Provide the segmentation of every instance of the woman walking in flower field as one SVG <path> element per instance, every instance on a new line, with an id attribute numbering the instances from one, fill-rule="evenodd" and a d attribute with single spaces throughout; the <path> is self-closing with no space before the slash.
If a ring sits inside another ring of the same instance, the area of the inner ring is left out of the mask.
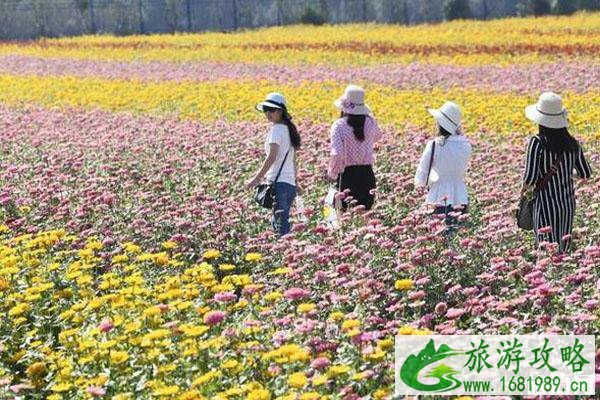
<path id="1" fill-rule="evenodd" d="M 285 97 L 279 93 L 270 93 L 263 102 L 256 105 L 256 109 L 263 112 L 272 126 L 265 139 L 265 151 L 267 156 L 258 172 L 247 182 L 247 187 L 254 188 L 266 177 L 267 182 L 274 183 L 275 202 L 273 209 L 272 222 L 273 228 L 279 236 L 287 234 L 290 229 L 289 217 L 291 206 L 298 191 L 296 178 L 297 172 L 295 152 L 300 146 L 300 136 L 295 125 L 291 120 L 292 118 L 288 112 Z"/>
<path id="2" fill-rule="evenodd" d="M 446 216 L 446 224 L 451 225 L 456 224 L 456 218 L 450 215 L 453 211 L 458 210 L 463 213 L 467 211 L 469 201 L 465 179 L 468 168 L 472 150 L 470 142 L 462 132 L 461 124 L 462 114 L 459 106 L 452 102 L 447 102 L 439 109 L 428 109 L 429 113 L 435 118 L 437 124 L 438 136 L 427 143 L 419 163 L 415 176 L 415 186 L 429 188 L 425 204 L 435 205 L 434 214 L 442 214 Z"/>
<path id="3" fill-rule="evenodd" d="M 591 177 L 591 169 L 584 156 L 581 145 L 570 134 L 567 129 L 568 125 L 565 109 L 560 96 L 550 91 L 542 94 L 536 104 L 528 106 L 525 113 L 527 118 L 539 124 L 539 134 L 531 138 L 528 145 L 522 193 L 536 189 L 533 211 L 533 225 L 536 242 L 546 241 L 558 243 L 560 253 L 569 250 L 575 207 L 575 194 L 573 180 L 574 169 L 580 178 L 585 179 Z"/>
<path id="4" fill-rule="evenodd" d="M 330 180 L 337 183 L 338 190 L 342 192 L 347 191 L 349 196 L 346 200 L 350 200 L 357 205 L 362 205 L 368 210 L 373 206 L 375 194 L 376 181 L 372 166 L 374 161 L 373 148 L 374 143 L 380 139 L 382 135 L 377 123 L 365 101 L 365 91 L 360 87 L 353 85 L 348 85 L 343 95 L 333 104 L 341 110 L 340 118 L 334 122 L 331 128 L 331 155 L 327 175 Z M 343 208 L 347 208 L 347 202 L 343 201 Z"/>

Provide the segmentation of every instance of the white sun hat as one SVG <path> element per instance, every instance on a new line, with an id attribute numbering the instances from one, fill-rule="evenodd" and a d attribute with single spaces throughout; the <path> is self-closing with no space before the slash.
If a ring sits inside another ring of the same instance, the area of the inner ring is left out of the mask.
<path id="1" fill-rule="evenodd" d="M 358 86 L 354 85 L 348 85 L 345 90 L 343 95 L 337 100 L 334 103 L 335 106 L 340 109 L 346 114 L 361 115 L 367 115 L 371 114 L 371 110 L 365 103 L 365 93 L 364 89 Z"/>
<path id="2" fill-rule="evenodd" d="M 447 101 L 443 106 L 438 109 L 428 109 L 428 111 L 436 120 L 438 124 L 453 135 L 459 134 L 459 129 L 461 125 L 462 115 L 461 111 L 458 105 L 451 101 Z"/>
<path id="3" fill-rule="evenodd" d="M 285 98 L 281 93 L 273 92 L 274 93 L 269 93 L 264 101 L 257 104 L 256 107 L 257 110 L 262 112 L 264 111 L 264 107 L 268 107 L 283 110 L 287 108 L 287 104 Z"/>
<path id="4" fill-rule="evenodd" d="M 555 129 L 564 128 L 568 126 L 566 109 L 563 106 L 562 100 L 561 96 L 552 92 L 545 92 L 541 94 L 537 103 L 526 107 L 525 114 L 527 118 L 543 126 Z"/>

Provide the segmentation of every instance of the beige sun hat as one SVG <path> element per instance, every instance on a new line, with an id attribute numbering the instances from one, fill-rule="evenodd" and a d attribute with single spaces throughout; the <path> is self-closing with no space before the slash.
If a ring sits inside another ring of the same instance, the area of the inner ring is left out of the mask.
<path id="1" fill-rule="evenodd" d="M 563 105 L 561 96 L 552 92 L 545 92 L 540 95 L 537 103 L 526 107 L 525 114 L 527 118 L 543 126 L 554 129 L 565 128 L 568 126 L 567 116 L 567 112 Z"/>
<path id="2" fill-rule="evenodd" d="M 436 119 L 437 123 L 441 126 L 447 131 L 454 135 L 458 134 L 460 131 L 459 129 L 461 125 L 462 113 L 459 107 L 455 102 L 447 101 L 443 106 L 438 109 L 428 109 L 428 112 Z"/>
<path id="3" fill-rule="evenodd" d="M 334 105 L 345 113 L 347 114 L 360 115 L 367 115 L 371 114 L 371 110 L 365 103 L 365 90 L 359 86 L 353 85 L 348 85 L 345 90 L 343 95 L 339 99 L 334 102 Z"/>
<path id="4" fill-rule="evenodd" d="M 267 95 L 264 101 L 257 104 L 256 107 L 257 110 L 263 112 L 265 107 L 267 107 L 284 110 L 288 107 L 285 98 L 281 93 L 273 92 Z"/>

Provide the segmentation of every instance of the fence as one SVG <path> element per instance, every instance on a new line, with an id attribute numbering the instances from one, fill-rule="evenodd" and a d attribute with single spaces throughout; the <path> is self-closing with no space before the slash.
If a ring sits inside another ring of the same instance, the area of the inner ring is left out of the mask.
<path id="1" fill-rule="evenodd" d="M 0 39 L 30 39 L 40 37 L 74 36 L 83 34 L 110 33 L 120 35 L 156 33 L 210 31 L 229 31 L 238 29 L 297 23 L 309 7 L 330 23 L 365 21 L 411 24 L 426 21 L 438 21 L 443 19 L 443 0 L 0 0 Z M 517 0 L 470 0 L 475 17 L 486 19 L 515 14 Z"/>

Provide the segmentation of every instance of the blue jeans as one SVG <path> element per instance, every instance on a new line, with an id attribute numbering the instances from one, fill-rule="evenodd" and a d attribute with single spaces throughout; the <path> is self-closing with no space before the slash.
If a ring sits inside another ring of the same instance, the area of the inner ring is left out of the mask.
<path id="1" fill-rule="evenodd" d="M 273 208 L 272 224 L 274 231 L 280 236 L 287 234 L 290 230 L 289 218 L 291 206 L 296 195 L 296 187 L 287 183 L 281 182 L 277 182 L 275 185 L 275 191 L 276 199 L 274 209 Z"/>

